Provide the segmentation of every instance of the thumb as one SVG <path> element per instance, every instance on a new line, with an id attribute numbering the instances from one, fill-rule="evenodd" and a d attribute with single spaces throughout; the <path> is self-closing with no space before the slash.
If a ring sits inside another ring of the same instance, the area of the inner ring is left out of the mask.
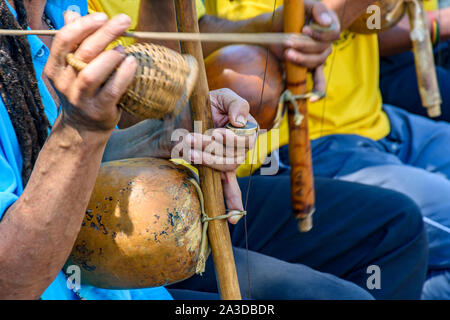
<path id="1" fill-rule="evenodd" d="M 223 189 L 225 200 L 228 210 L 233 210 L 242 211 L 243 209 L 242 195 L 237 179 L 235 171 L 231 171 L 222 173 L 222 181 Z M 243 216 L 234 216 L 227 219 L 232 224 L 236 224 Z"/>
<path id="2" fill-rule="evenodd" d="M 240 127 L 238 128 L 245 127 L 248 120 L 250 109 L 249 103 L 244 99 L 231 90 L 227 89 L 224 93 L 222 97 L 225 110 L 227 110 L 229 121 L 234 127 Z"/>
<path id="3" fill-rule="evenodd" d="M 333 19 L 331 15 L 329 14 L 328 9 L 324 4 L 319 2 L 315 2 L 313 5 L 312 11 L 312 15 L 313 15 L 315 21 L 322 26 L 327 27 L 331 26 Z"/>
<path id="4" fill-rule="evenodd" d="M 320 93 L 325 94 L 326 88 L 326 81 L 323 68 L 323 64 L 315 69 L 313 73 L 314 81 L 314 85 L 313 92 L 316 93 Z M 310 102 L 313 103 L 318 101 L 323 98 L 323 96 L 314 94 L 310 99 Z"/>
<path id="5" fill-rule="evenodd" d="M 69 24 L 73 23 L 76 20 L 82 16 L 78 13 L 71 10 L 66 10 L 68 11 L 65 11 L 63 15 L 64 15 L 64 20 L 66 25 Z"/>

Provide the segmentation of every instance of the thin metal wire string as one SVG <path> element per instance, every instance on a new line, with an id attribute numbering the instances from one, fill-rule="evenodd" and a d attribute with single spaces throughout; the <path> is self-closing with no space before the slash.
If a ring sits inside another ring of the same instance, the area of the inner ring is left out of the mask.
<path id="1" fill-rule="evenodd" d="M 324 120 L 328 97 L 327 98 L 327 93 L 330 85 L 333 68 L 337 53 L 337 51 L 335 47 L 332 54 L 330 67 L 326 81 L 326 87 L 325 91 L 326 93 L 326 97 L 324 98 L 322 111 L 320 129 L 319 133 L 319 137 L 321 137 L 323 133 Z M 342 14 L 340 18 L 340 22 L 341 20 L 342 22 L 345 17 L 346 10 L 347 8 L 348 0 L 346 0 L 344 4 L 344 6 Z"/>
<path id="2" fill-rule="evenodd" d="M 251 280 L 250 275 L 249 254 L 248 231 L 247 216 L 244 216 L 244 229 L 245 235 L 246 255 L 246 259 L 248 287 L 248 298 L 252 300 L 251 291 Z M 264 71 L 263 80 L 259 105 L 257 120 L 259 120 L 261 115 L 265 85 L 268 67 L 268 63 L 270 51 L 270 46 L 267 47 L 266 56 L 265 69 Z M 249 196 L 253 175 L 253 165 L 255 158 L 257 154 L 257 148 L 255 148 L 253 154 L 251 161 L 250 170 L 250 174 L 247 187 L 245 199 L 244 211 L 247 211 L 248 202 L 249 200 Z M 272 14 L 270 28 L 270 32 L 273 32 L 274 19 L 276 8 L 277 1 L 274 0 L 274 4 Z"/>

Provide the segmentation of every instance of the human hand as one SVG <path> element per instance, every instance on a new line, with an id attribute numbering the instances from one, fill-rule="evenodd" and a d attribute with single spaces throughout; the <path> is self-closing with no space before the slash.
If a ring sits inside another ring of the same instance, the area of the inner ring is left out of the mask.
<path id="1" fill-rule="evenodd" d="M 110 134 L 119 121 L 121 112 L 117 105 L 119 100 L 132 80 L 137 68 L 137 63 L 134 57 L 127 57 L 123 50 L 113 50 L 105 51 L 106 47 L 128 29 L 131 21 L 127 15 L 119 15 L 110 20 L 104 13 L 97 13 L 82 17 L 73 11 L 67 11 L 65 15 L 66 25 L 58 33 L 53 42 L 49 59 L 45 68 L 45 73 L 52 82 L 60 97 L 62 104 L 62 122 L 78 129 Z M 88 64 L 84 69 L 78 72 L 66 63 L 66 55 L 73 52 L 76 58 Z"/>
<path id="2" fill-rule="evenodd" d="M 241 193 L 236 176 L 236 171 L 239 165 L 245 162 L 247 151 L 254 147 L 256 140 L 256 134 L 249 136 L 239 136 L 230 130 L 223 127 L 229 122 L 235 127 L 244 127 L 248 121 L 256 123 L 255 119 L 249 114 L 249 104 L 235 93 L 228 89 L 220 89 L 211 92 L 210 96 L 213 121 L 215 128 L 209 132 L 203 134 L 199 132 L 191 133 L 187 133 L 177 145 L 173 149 L 178 151 L 182 150 L 182 158 L 189 163 L 205 165 L 221 172 L 222 182 L 225 200 L 228 210 L 243 210 L 243 206 Z M 228 219 L 230 223 L 236 224 L 242 216 L 233 216 Z"/>

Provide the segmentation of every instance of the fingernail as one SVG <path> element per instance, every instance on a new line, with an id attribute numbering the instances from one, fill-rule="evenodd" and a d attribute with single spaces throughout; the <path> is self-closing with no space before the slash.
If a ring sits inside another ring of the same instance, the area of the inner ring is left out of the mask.
<path id="1" fill-rule="evenodd" d="M 321 100 L 326 97 L 326 93 L 324 92 L 318 91 L 314 91 L 316 92 L 313 92 L 311 97 L 310 98 L 310 102 L 316 102 L 320 100 Z"/>
<path id="2" fill-rule="evenodd" d="M 192 134 L 187 134 L 186 137 L 186 142 L 190 144 L 193 142 L 193 138 Z"/>
<path id="3" fill-rule="evenodd" d="M 244 215 L 236 215 L 234 216 L 233 216 L 229 218 L 229 222 L 232 224 L 236 224 L 240 221 L 243 216 Z M 235 213 L 240 211 L 233 211 L 231 212 L 230 213 L 230 214 Z"/>
<path id="4" fill-rule="evenodd" d="M 130 66 L 134 66 L 132 65 L 137 64 L 137 61 L 135 57 L 131 55 L 129 55 L 125 58 L 124 62 L 130 65 Z"/>
<path id="5" fill-rule="evenodd" d="M 332 19 L 330 15 L 326 12 L 325 12 L 321 14 L 320 17 L 321 22 L 326 25 L 330 25 L 332 23 Z"/>
<path id="6" fill-rule="evenodd" d="M 195 150 L 189 150 L 189 163 L 192 164 L 195 162 L 194 151 Z"/>
<path id="7" fill-rule="evenodd" d="M 94 20 L 97 21 L 101 22 L 104 21 L 108 20 L 108 16 L 104 13 L 102 12 L 98 12 L 100 13 L 95 13 L 94 16 Z"/>
<path id="8" fill-rule="evenodd" d="M 239 115 L 236 120 L 236 123 L 240 124 L 243 128 L 246 124 L 246 119 L 243 115 Z"/>
<path id="9" fill-rule="evenodd" d="M 123 54 L 127 53 L 125 51 L 125 49 L 122 45 L 118 45 L 112 49 L 115 51 Z"/>
<path id="10" fill-rule="evenodd" d="M 78 13 L 72 10 L 67 10 L 63 12 L 63 15 L 66 16 L 68 14 L 74 14 Z"/>
<path id="11" fill-rule="evenodd" d="M 193 160 L 198 157 L 198 153 L 199 155 L 198 151 L 194 150 L 190 150 L 191 159 Z"/>
<path id="12" fill-rule="evenodd" d="M 309 101 L 312 103 L 319 101 L 321 99 L 316 95 L 312 95 L 314 96 L 311 96 Z"/>
<path id="13" fill-rule="evenodd" d="M 306 26 L 305 26 L 302 31 L 302 34 L 308 36 L 312 36 L 312 31 L 310 27 Z"/>
<path id="14" fill-rule="evenodd" d="M 129 23 L 131 22 L 131 18 L 128 15 L 124 14 L 120 14 L 117 16 L 118 22 L 122 23 L 126 24 L 124 23 Z"/>
<path id="15" fill-rule="evenodd" d="M 295 53 L 294 55 L 294 50 L 290 49 L 289 48 L 286 52 L 286 55 L 288 59 L 294 59 Z"/>
<path id="16" fill-rule="evenodd" d="M 293 41 L 289 40 L 288 40 L 284 42 L 284 46 L 287 47 L 292 47 L 294 45 Z"/>

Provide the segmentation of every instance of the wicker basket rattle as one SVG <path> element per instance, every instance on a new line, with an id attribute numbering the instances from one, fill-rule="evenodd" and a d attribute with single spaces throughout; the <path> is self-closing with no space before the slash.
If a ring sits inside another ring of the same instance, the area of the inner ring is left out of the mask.
<path id="1" fill-rule="evenodd" d="M 175 116 L 183 109 L 189 98 L 198 76 L 198 65 L 196 60 L 192 56 L 180 54 L 163 46 L 151 44 L 135 44 L 125 48 L 126 53 L 137 58 L 138 68 L 132 83 L 131 83 L 126 92 L 119 101 L 118 105 L 126 111 L 142 119 L 161 119 L 168 115 Z M 68 64 L 80 71 L 87 65 L 75 57 L 74 54 L 68 54 L 66 59 Z"/>

